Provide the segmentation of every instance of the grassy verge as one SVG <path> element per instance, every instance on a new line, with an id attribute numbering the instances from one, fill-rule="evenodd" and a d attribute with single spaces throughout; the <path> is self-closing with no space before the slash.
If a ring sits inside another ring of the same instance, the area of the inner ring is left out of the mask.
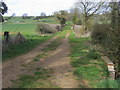
<path id="1" fill-rule="evenodd" d="M 73 32 L 71 32 L 71 34 L 69 38 L 70 39 L 71 49 L 71 56 L 70 54 L 71 60 L 71 64 L 74 68 L 75 66 L 75 69 L 74 74 L 78 76 L 79 78 L 83 78 L 85 80 L 89 82 L 87 83 L 91 86 L 89 87 L 95 88 L 99 87 L 103 84 L 100 85 L 99 81 L 100 82 L 105 81 L 108 76 L 108 73 L 107 68 L 104 62 L 101 58 L 98 52 L 97 52 L 92 48 L 88 45 L 87 46 L 87 42 L 91 39 L 89 38 L 75 38 L 75 36 Z M 108 88 L 106 87 L 108 86 L 104 87 L 104 88 Z"/>
<path id="2" fill-rule="evenodd" d="M 26 40 L 27 38 L 26 42 L 19 44 L 17 44 L 9 46 L 9 48 L 3 52 L 2 53 L 2 60 L 4 61 L 8 59 L 15 58 L 15 57 L 20 55 L 23 54 L 27 53 L 28 52 L 32 49 L 36 47 L 37 45 L 42 43 L 48 40 L 54 36 L 55 35 L 48 36 L 44 36 L 32 35 L 28 35 L 27 37 L 26 35 Z"/>

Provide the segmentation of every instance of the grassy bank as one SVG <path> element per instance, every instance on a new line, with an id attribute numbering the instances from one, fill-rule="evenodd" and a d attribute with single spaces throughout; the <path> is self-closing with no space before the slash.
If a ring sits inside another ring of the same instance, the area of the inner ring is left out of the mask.
<path id="1" fill-rule="evenodd" d="M 91 39 L 89 38 L 76 38 L 73 32 L 72 31 L 70 37 L 69 40 L 70 38 L 71 50 L 71 56 L 70 54 L 71 60 L 71 65 L 76 68 L 75 69 L 74 74 L 78 76 L 81 81 L 83 79 L 87 81 L 89 86 L 87 87 L 97 88 L 97 87 L 101 88 L 102 86 L 103 85 L 104 85 L 103 88 L 107 88 L 111 87 L 112 88 L 116 88 L 118 84 L 113 81 L 109 82 L 112 84 L 109 87 L 102 83 L 103 82 L 107 82 L 108 74 L 107 68 L 104 62 L 101 58 L 99 53 L 97 52 L 92 48 L 90 46 L 88 42 Z M 81 86 L 79 87 L 83 87 L 85 86 Z M 116 83 L 114 84 L 111 83 Z"/>
<path id="2" fill-rule="evenodd" d="M 32 35 L 33 36 L 30 35 L 25 37 L 27 38 L 25 39 L 28 39 L 24 42 L 20 44 L 17 44 L 9 46 L 10 47 L 3 52 L 2 53 L 2 60 L 4 61 L 8 59 L 15 58 L 17 56 L 18 56 L 22 54 L 24 54 L 28 52 L 32 49 L 34 48 L 39 44 L 41 44 L 46 41 L 53 37 L 55 35 L 47 36 L 42 36 L 34 35 L 36 36 Z"/>

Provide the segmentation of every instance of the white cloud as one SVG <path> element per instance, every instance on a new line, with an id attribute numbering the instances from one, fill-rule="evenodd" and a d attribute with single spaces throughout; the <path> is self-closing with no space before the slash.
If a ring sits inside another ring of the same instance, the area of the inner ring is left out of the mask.
<path id="1" fill-rule="evenodd" d="M 73 5 L 76 0 L 7 0 L 5 1 L 8 7 L 9 8 L 8 13 L 4 14 L 7 15 L 11 15 L 12 13 L 16 13 L 17 16 L 19 16 L 25 13 L 28 13 L 28 15 L 40 15 L 41 12 L 44 12 L 49 15 L 50 14 L 51 14 L 55 11 L 61 10 L 65 10 L 68 9 L 73 6 Z"/>

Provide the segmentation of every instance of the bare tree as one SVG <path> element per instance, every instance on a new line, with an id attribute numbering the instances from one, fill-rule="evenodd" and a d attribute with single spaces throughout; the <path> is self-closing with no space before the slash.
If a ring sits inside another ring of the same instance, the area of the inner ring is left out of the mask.
<path id="1" fill-rule="evenodd" d="M 84 29 L 86 32 L 87 28 L 87 22 L 97 11 L 98 13 L 98 9 L 99 11 L 102 6 L 103 6 L 104 2 L 87 2 L 84 0 L 79 0 L 76 4 L 76 6 L 80 9 L 81 15 L 82 13 L 83 18 L 82 22 L 84 26 Z"/>

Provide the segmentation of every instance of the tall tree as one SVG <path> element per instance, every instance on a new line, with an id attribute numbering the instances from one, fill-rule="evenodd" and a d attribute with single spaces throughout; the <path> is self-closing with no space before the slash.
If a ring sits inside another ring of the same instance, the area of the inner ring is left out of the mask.
<path id="1" fill-rule="evenodd" d="M 82 22 L 84 26 L 84 27 L 85 32 L 88 28 L 87 27 L 87 22 L 95 13 L 99 11 L 102 6 L 103 6 L 104 2 L 86 2 L 86 0 L 79 0 L 76 4 L 76 6 L 80 9 L 82 16 L 83 14 L 83 18 Z"/>
<path id="2" fill-rule="evenodd" d="M 8 8 L 6 4 L 4 2 L 0 2 L 0 22 L 3 22 L 4 20 L 2 14 L 3 16 L 6 12 L 7 13 Z"/>
<path id="3" fill-rule="evenodd" d="M 73 30 L 75 25 L 76 24 L 77 24 L 79 14 L 77 13 L 79 12 L 77 7 L 76 9 L 75 7 L 73 14 L 73 21 L 72 19 L 73 23 Z"/>
<path id="4" fill-rule="evenodd" d="M 66 23 L 68 16 L 68 12 L 63 10 L 60 10 L 62 11 L 56 12 L 54 13 L 54 17 L 55 15 L 60 22 L 61 26 L 62 29 L 66 24 Z"/>
<path id="5" fill-rule="evenodd" d="M 41 12 L 40 16 L 43 17 L 47 16 L 46 15 L 46 13 L 42 12 Z"/>

